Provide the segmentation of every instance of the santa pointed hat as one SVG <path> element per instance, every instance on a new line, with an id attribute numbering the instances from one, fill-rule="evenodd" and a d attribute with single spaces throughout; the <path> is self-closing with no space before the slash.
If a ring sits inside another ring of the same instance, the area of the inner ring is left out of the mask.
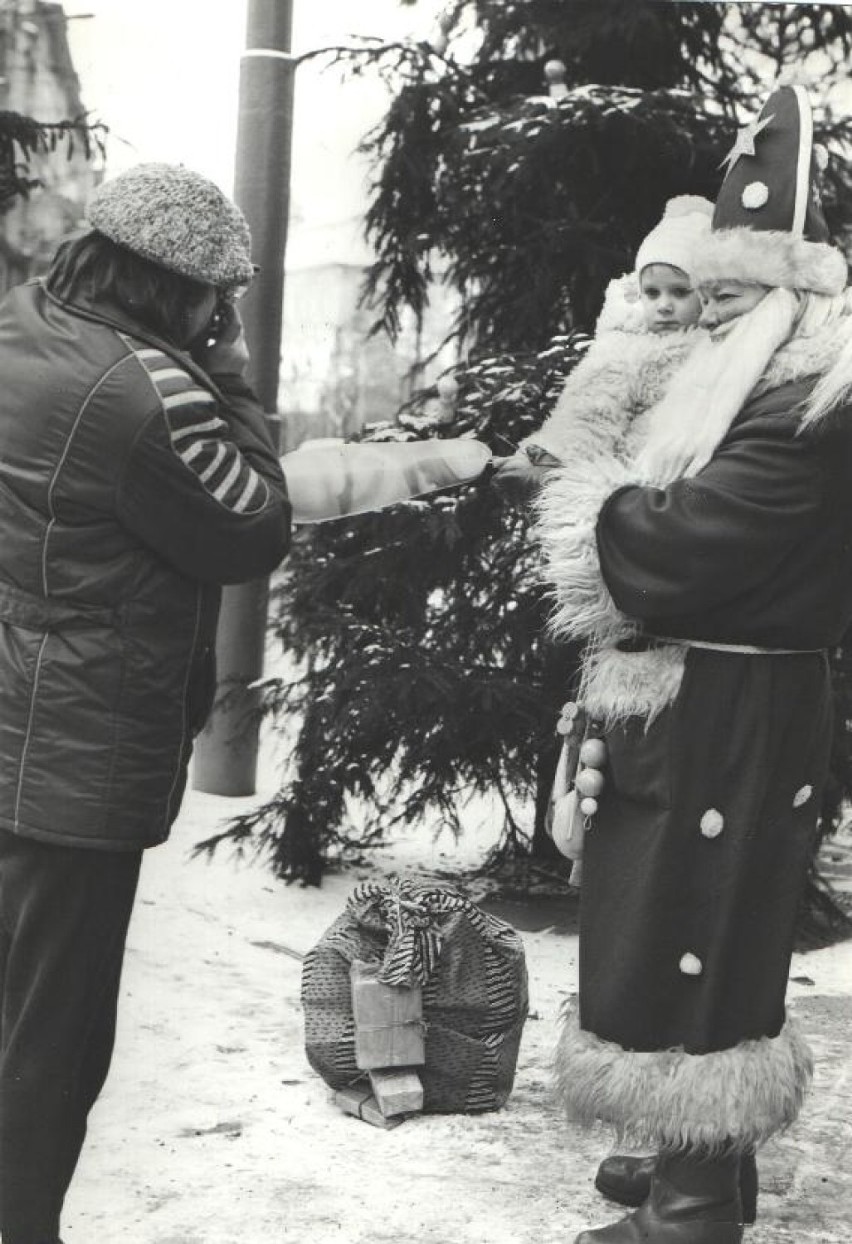
<path id="1" fill-rule="evenodd" d="M 697 283 L 727 279 L 766 285 L 772 287 L 834 295 L 843 291 L 848 277 L 845 256 L 830 243 L 818 190 L 818 162 L 814 151 L 811 107 L 803 86 L 780 86 L 770 95 L 756 120 L 739 132 L 733 147 L 725 159 L 726 174 L 716 202 L 711 231 L 696 260 L 693 276 Z"/>

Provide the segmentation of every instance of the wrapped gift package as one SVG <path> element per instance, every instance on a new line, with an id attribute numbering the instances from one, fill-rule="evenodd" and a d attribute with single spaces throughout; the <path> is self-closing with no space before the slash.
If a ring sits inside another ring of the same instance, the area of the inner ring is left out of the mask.
<path id="1" fill-rule="evenodd" d="M 355 1058 L 358 1069 L 387 1068 L 422 1064 L 425 1060 L 422 996 L 420 985 L 402 986 L 384 984 L 378 977 L 380 964 L 354 960 L 350 968 L 353 1016 L 355 1025 Z"/>
<path id="2" fill-rule="evenodd" d="M 355 1085 L 333 1092 L 333 1101 L 343 1111 L 372 1125 L 386 1129 L 397 1126 L 405 1120 L 402 1116 L 390 1117 L 383 1114 L 375 1098 L 369 1085 Z"/>
<path id="3" fill-rule="evenodd" d="M 423 1088 L 418 1073 L 414 1070 L 385 1069 L 369 1071 L 369 1078 L 375 1099 L 382 1113 L 386 1117 L 422 1112 L 424 1099 Z"/>
<path id="4" fill-rule="evenodd" d="M 423 1112 L 471 1112 L 497 1109 L 504 1104 L 512 1089 L 522 1031 L 528 1009 L 528 984 L 523 945 L 516 931 L 450 887 L 418 885 L 402 881 L 358 886 L 345 909 L 305 957 L 302 985 L 306 1054 L 311 1065 L 333 1089 L 342 1089 L 356 1082 L 361 1071 L 356 1056 L 356 1030 L 351 981 L 352 962 L 375 964 L 377 980 L 384 985 L 421 988 L 425 1061 L 416 1070 L 423 1089 Z"/>

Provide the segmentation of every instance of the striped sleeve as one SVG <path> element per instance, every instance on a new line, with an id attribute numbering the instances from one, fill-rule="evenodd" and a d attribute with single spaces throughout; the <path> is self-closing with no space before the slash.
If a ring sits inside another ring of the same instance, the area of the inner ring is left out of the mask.
<path id="1" fill-rule="evenodd" d="M 219 415 L 215 398 L 195 382 L 190 374 L 162 352 L 152 347 L 134 350 L 161 402 L 173 450 L 187 468 L 195 474 L 206 490 L 219 504 L 238 514 L 250 515 L 262 509 L 268 500 L 268 485 L 231 440 L 228 423 Z"/>
<path id="2" fill-rule="evenodd" d="M 233 378 L 212 392 L 175 358 L 150 345 L 130 341 L 129 370 L 116 371 L 114 401 L 117 409 L 133 394 L 133 408 L 138 414 L 132 441 L 116 479 L 115 501 L 117 518 L 135 536 L 181 572 L 201 581 L 221 584 L 245 582 L 268 574 L 282 561 L 289 547 L 291 514 L 285 481 L 265 426 L 265 414 L 247 387 Z"/>

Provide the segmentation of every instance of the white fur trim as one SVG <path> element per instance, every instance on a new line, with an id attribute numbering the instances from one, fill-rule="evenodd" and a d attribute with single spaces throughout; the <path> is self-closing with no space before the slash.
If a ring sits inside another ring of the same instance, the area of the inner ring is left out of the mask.
<path id="1" fill-rule="evenodd" d="M 617 608 L 601 575 L 595 533 L 597 517 L 603 502 L 617 488 L 630 480 L 627 469 L 615 457 L 603 457 L 590 461 L 575 460 L 570 466 L 553 472 L 545 481 L 536 502 L 537 515 L 536 534 L 545 556 L 547 580 L 555 601 L 548 623 L 551 634 L 559 638 L 596 638 L 599 642 L 614 641 L 632 633 L 635 627 Z"/>
<path id="2" fill-rule="evenodd" d="M 821 376 L 811 395 L 803 421 L 804 426 L 811 426 L 836 408 L 849 402 L 852 391 L 852 291 L 847 291 L 844 299 L 831 300 L 828 321 L 808 337 L 802 339 L 802 348 L 810 347 L 809 353 L 811 358 L 817 357 L 818 366 L 812 366 L 810 374 Z"/>
<path id="3" fill-rule="evenodd" d="M 580 1029 L 575 1010 L 564 1013 L 555 1059 L 556 1090 L 569 1116 L 583 1123 L 601 1122 L 614 1126 L 620 1138 L 642 1145 L 668 1149 L 696 1147 L 713 1151 L 731 1146 L 739 1150 L 757 1147 L 795 1122 L 812 1077 L 812 1052 L 793 1022 L 789 1018 L 778 1037 L 743 1041 L 733 1048 L 702 1055 L 687 1054 L 681 1049 L 641 1052 L 630 1051 Z"/>
<path id="4" fill-rule="evenodd" d="M 794 290 L 811 291 L 832 295 L 839 294 L 847 284 L 847 263 L 841 251 L 827 243 L 806 241 L 802 237 L 781 231 L 765 231 L 743 227 L 711 231 L 703 241 L 694 261 L 692 275 L 697 284 L 723 280 L 735 280 Z"/>
<path id="5" fill-rule="evenodd" d="M 637 652 L 621 651 L 611 646 L 600 648 L 590 647 L 585 657 L 580 698 L 591 717 L 602 722 L 607 729 L 631 716 L 639 716 L 648 724 L 675 700 L 681 685 L 685 662 L 686 647 L 668 644 Z"/>
<path id="6" fill-rule="evenodd" d="M 844 347 L 852 338 L 852 317 L 848 316 L 841 321 L 835 320 L 810 332 L 799 332 L 775 353 L 756 388 L 755 393 L 768 392 L 784 384 L 812 377 L 824 376 L 833 372 L 842 357 Z M 820 295 L 808 295 L 816 299 L 825 297 Z"/>
<path id="7" fill-rule="evenodd" d="M 550 625 L 555 635 L 613 640 L 634 632 L 635 626 L 618 611 L 600 575 L 594 528 L 602 502 L 620 484 L 634 482 L 623 463 L 634 448 L 633 425 L 662 394 L 672 373 L 692 351 L 705 334 L 692 330 L 667 336 L 613 332 L 601 334 L 568 379 L 553 414 L 531 439 L 560 458 L 565 465 L 548 475 L 538 497 L 536 533 L 546 560 L 545 574 L 556 602 Z"/>
<path id="8" fill-rule="evenodd" d="M 547 449 L 558 457 L 610 452 L 630 420 L 630 390 L 633 374 L 640 369 L 647 354 L 650 334 L 614 331 L 603 334 L 593 342 L 585 356 L 574 368 L 567 379 L 553 411 L 538 431 L 526 439 Z"/>
<path id="9" fill-rule="evenodd" d="M 637 415 L 660 398 L 671 375 L 705 334 L 696 329 L 660 336 L 645 332 L 609 331 L 600 334 L 568 377 L 553 411 L 538 430 L 520 444 L 532 442 L 547 449 L 561 459 L 590 458 L 614 453 L 630 430 Z"/>

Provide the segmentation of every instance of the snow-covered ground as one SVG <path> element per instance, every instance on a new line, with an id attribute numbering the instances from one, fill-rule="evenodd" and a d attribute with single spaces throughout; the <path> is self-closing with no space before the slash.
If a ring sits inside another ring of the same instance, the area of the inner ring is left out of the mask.
<path id="1" fill-rule="evenodd" d="M 568 1244 L 583 1226 L 610 1221 L 619 1213 L 596 1196 L 591 1181 L 609 1138 L 567 1128 L 551 1100 L 548 1067 L 560 1003 L 576 987 L 577 939 L 555 925 L 525 934 L 532 1008 L 522 1044 L 514 1092 L 503 1111 L 481 1116 L 420 1116 L 386 1133 L 340 1113 L 303 1057 L 299 959 L 340 912 L 363 870 L 329 878 L 320 889 L 284 886 L 260 864 L 237 864 L 225 851 L 209 862 L 189 857 L 192 845 L 250 802 L 191 793 L 169 844 L 148 853 L 130 935 L 117 1049 L 110 1080 L 94 1113 L 86 1150 L 66 1207 L 65 1244 L 264 1244 L 268 1241 L 323 1244 Z M 789 996 L 821 1059 L 812 1100 L 794 1132 L 769 1146 L 762 1160 L 764 1217 L 746 1237 L 749 1244 L 847 1244 L 852 1237 L 852 1065 L 848 1037 L 852 1015 L 852 942 L 795 959 Z M 379 851 L 375 868 L 404 874 L 463 865 L 487 843 L 486 825 L 460 842 L 419 837 Z"/>

